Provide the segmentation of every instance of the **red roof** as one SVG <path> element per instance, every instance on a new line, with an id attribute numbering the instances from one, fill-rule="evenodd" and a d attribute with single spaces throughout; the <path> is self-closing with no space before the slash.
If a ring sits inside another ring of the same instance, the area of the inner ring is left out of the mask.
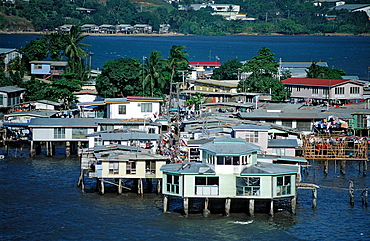
<path id="1" fill-rule="evenodd" d="M 333 86 L 341 84 L 346 82 L 350 82 L 350 80 L 345 80 L 329 79 L 325 79 L 307 78 L 290 78 L 282 80 L 282 83 L 287 84 L 294 85 L 298 85 L 317 86 Z"/>
<path id="2" fill-rule="evenodd" d="M 221 65 L 220 61 L 189 61 L 190 66 L 191 65 L 198 66 L 221 66 Z"/>

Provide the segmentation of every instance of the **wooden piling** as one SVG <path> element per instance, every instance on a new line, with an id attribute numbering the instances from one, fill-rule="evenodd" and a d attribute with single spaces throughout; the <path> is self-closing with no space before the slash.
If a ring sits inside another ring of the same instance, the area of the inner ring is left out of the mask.
<path id="1" fill-rule="evenodd" d="M 328 162 L 329 164 L 328 160 L 326 160 L 324 166 L 324 174 L 328 174 L 328 167 L 329 166 Z"/>
<path id="2" fill-rule="evenodd" d="M 366 206 L 367 208 L 368 206 L 368 195 L 369 191 L 367 186 L 363 191 L 361 195 L 362 197 L 362 204 Z"/>
<path id="3" fill-rule="evenodd" d="M 168 210 L 168 196 L 166 195 L 164 195 L 163 206 L 163 211 L 165 214 Z"/>
<path id="4" fill-rule="evenodd" d="M 343 174 L 344 176 L 345 172 L 346 162 L 344 159 L 342 162 L 341 160 L 341 166 L 340 170 L 341 174 Z"/>
<path id="5" fill-rule="evenodd" d="M 99 181 L 99 185 L 98 186 L 99 190 L 99 194 L 104 195 L 104 182 L 103 178 L 98 179 Z"/>
<path id="6" fill-rule="evenodd" d="M 367 161 L 365 160 L 363 164 L 363 175 L 366 176 L 367 174 Z"/>
<path id="7" fill-rule="evenodd" d="M 270 208 L 269 215 L 273 217 L 274 215 L 274 203 L 273 199 L 271 199 L 270 204 Z"/>
<path id="8" fill-rule="evenodd" d="M 354 188 L 353 181 L 350 180 L 349 183 L 349 189 L 350 205 L 353 206 L 354 206 L 354 196 L 353 191 L 354 193 Z"/>
<path id="9" fill-rule="evenodd" d="M 249 199 L 249 213 L 251 217 L 254 217 L 254 212 L 255 204 L 255 200 L 253 199 Z"/>
<path id="10" fill-rule="evenodd" d="M 188 197 L 184 197 L 183 201 L 184 215 L 186 218 L 188 215 L 189 202 L 189 198 Z"/>
<path id="11" fill-rule="evenodd" d="M 30 144 L 30 157 L 34 157 L 35 156 L 34 141 L 31 141 Z"/>
<path id="12" fill-rule="evenodd" d="M 208 210 L 209 200 L 208 198 L 205 198 L 205 200 L 203 212 L 203 217 L 208 217 L 208 216 L 210 213 L 209 208 Z"/>
<path id="13" fill-rule="evenodd" d="M 118 194 L 122 194 L 122 179 L 120 178 L 118 178 Z"/>
<path id="14" fill-rule="evenodd" d="M 71 151 L 70 142 L 68 141 L 66 141 L 66 156 L 69 157 L 71 153 Z"/>
<path id="15" fill-rule="evenodd" d="M 225 216 L 229 216 L 230 212 L 231 203 L 231 199 L 230 198 L 226 198 L 225 203 Z"/>
<path id="16" fill-rule="evenodd" d="M 296 214 L 296 200 L 297 200 L 296 196 L 295 196 L 291 198 L 291 210 L 292 214 Z"/>
<path id="17" fill-rule="evenodd" d="M 144 196 L 143 195 L 143 182 L 141 177 L 138 182 L 138 195 Z"/>
<path id="18" fill-rule="evenodd" d="M 312 208 L 315 209 L 316 209 L 317 205 L 317 190 L 318 189 L 314 188 L 312 190 L 312 197 L 313 199 L 312 204 Z"/>
<path id="19" fill-rule="evenodd" d="M 161 179 L 158 178 L 157 181 L 157 194 L 160 194 L 161 192 Z"/>
<path id="20" fill-rule="evenodd" d="M 84 169 L 81 169 L 80 174 L 80 175 L 77 186 L 82 188 L 81 189 L 81 190 L 84 194 Z"/>

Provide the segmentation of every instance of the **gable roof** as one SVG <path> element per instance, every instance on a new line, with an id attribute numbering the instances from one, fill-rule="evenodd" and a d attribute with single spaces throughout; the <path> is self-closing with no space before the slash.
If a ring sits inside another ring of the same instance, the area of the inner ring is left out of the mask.
<path id="1" fill-rule="evenodd" d="M 241 173 L 242 176 L 259 174 L 257 175 L 270 175 L 287 174 L 291 174 L 298 173 L 298 166 L 283 165 L 279 164 L 263 163 L 258 163 L 258 165 L 252 165 L 248 167 L 245 168 Z"/>
<path id="2" fill-rule="evenodd" d="M 0 87 L 0 92 L 10 93 L 15 92 L 23 91 L 27 89 L 23 88 L 21 88 L 13 86 L 3 86 L 5 87 Z"/>
<path id="3" fill-rule="evenodd" d="M 208 163 L 188 162 L 186 163 L 178 163 L 162 165 L 160 169 L 161 171 L 169 173 L 186 174 L 215 174 L 214 165 Z"/>
<path id="4" fill-rule="evenodd" d="M 364 85 L 361 83 L 349 80 L 326 79 L 308 78 L 297 78 L 291 77 L 293 78 L 290 78 L 282 80 L 282 83 L 288 85 L 292 85 L 311 86 L 324 86 L 328 87 L 329 86 L 331 87 L 343 84 L 348 82 L 349 83 L 357 84 L 360 85 Z"/>

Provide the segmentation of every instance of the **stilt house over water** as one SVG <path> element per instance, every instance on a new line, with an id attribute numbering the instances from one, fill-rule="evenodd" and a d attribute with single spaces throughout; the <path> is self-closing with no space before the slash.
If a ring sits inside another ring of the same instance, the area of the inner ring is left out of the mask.
<path id="1" fill-rule="evenodd" d="M 169 197 L 176 197 L 183 198 L 185 217 L 188 213 L 189 199 L 204 198 L 204 209 L 203 213 L 205 216 L 209 214 L 208 204 L 216 199 L 225 199 L 225 215 L 229 214 L 232 199 L 243 199 L 249 203 L 249 211 L 252 216 L 254 215 L 254 205 L 255 201 L 269 201 L 270 214 L 273 215 L 273 206 L 275 200 L 290 198 L 292 202 L 292 211 L 295 212 L 296 196 L 296 179 L 298 171 L 298 166 L 291 166 L 267 163 L 257 163 L 257 153 L 261 147 L 245 141 L 245 139 L 220 137 L 199 147 L 201 162 L 191 162 L 162 165 L 163 177 L 164 211 L 167 212 Z"/>

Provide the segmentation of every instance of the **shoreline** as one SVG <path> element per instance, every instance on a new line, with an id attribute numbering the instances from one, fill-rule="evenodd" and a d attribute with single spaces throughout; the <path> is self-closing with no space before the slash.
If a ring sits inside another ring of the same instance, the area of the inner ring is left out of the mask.
<path id="1" fill-rule="evenodd" d="M 266 34 L 254 33 L 242 33 L 234 35 L 228 34 L 222 36 L 289 36 L 293 37 L 298 36 L 321 36 L 325 37 L 331 36 L 335 37 L 336 36 L 357 36 L 370 37 L 370 33 L 359 34 L 347 33 L 327 33 L 305 34 L 301 34 L 291 35 L 275 33 Z M 176 33 L 173 32 L 169 33 L 165 33 L 161 34 L 157 33 L 147 34 L 139 33 L 141 34 L 133 34 L 117 33 L 113 34 L 101 33 L 82 33 L 82 35 L 91 36 L 106 36 L 129 37 L 173 37 L 175 36 L 184 37 L 203 36 L 201 35 L 194 35 L 190 34 L 186 35 L 181 33 Z M 56 31 L 14 31 L 10 32 L 4 31 L 0 31 L 0 34 L 9 35 L 43 35 L 56 32 Z M 211 37 L 210 35 L 206 37 Z"/>

